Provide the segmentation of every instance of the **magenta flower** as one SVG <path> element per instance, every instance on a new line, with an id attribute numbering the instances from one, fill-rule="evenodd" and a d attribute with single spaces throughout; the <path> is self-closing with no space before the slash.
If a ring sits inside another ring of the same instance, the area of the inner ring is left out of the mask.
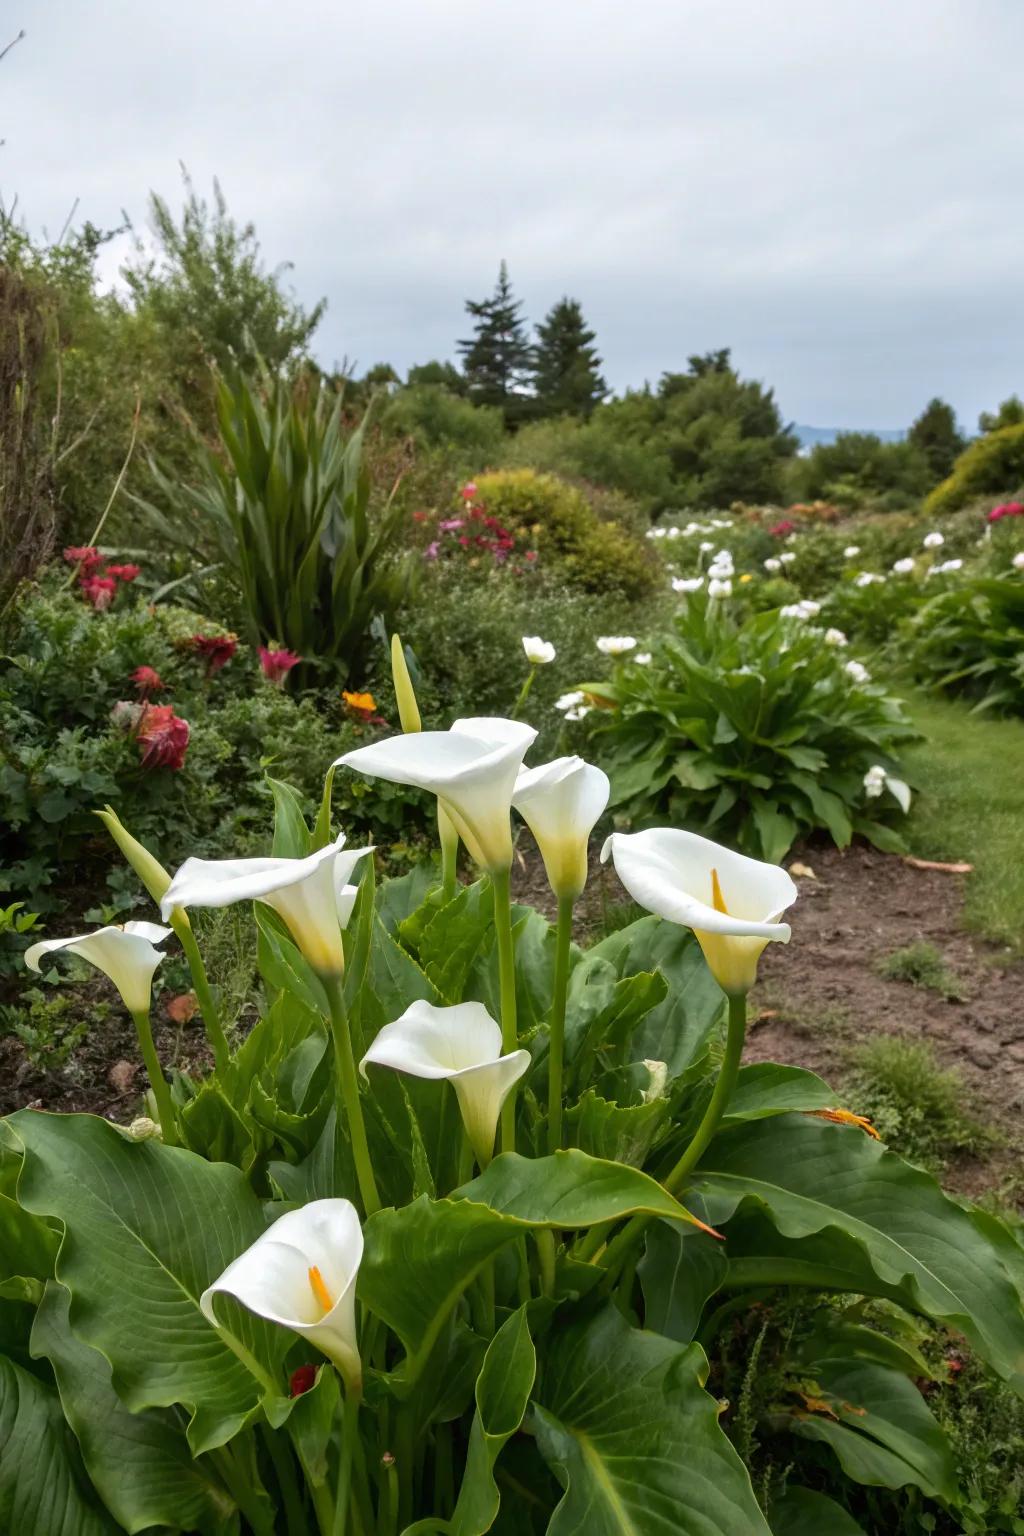
<path id="1" fill-rule="evenodd" d="M 276 649 L 259 646 L 260 665 L 265 677 L 276 686 L 283 686 L 289 671 L 303 660 L 299 655 L 286 649 Z"/>

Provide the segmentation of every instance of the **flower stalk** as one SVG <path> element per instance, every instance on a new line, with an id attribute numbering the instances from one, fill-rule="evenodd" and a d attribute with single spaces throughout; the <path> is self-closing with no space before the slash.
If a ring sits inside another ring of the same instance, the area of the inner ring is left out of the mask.
<path id="1" fill-rule="evenodd" d="M 510 888 L 510 873 L 507 869 L 491 871 L 496 942 L 498 950 L 502 1047 L 505 1053 L 515 1052 L 518 1046 L 517 1012 Z M 501 1111 L 501 1151 L 515 1152 L 515 1087 L 506 1098 Z"/>
<path id="2" fill-rule="evenodd" d="M 549 1152 L 554 1153 L 562 1148 L 562 1109 L 564 1058 L 564 1037 L 572 930 L 573 897 L 563 894 L 558 900 L 552 1008 L 550 1022 L 548 1078 L 548 1136 Z"/>
<path id="3" fill-rule="evenodd" d="M 154 1043 L 149 1012 L 146 1008 L 132 1011 L 132 1016 L 157 1109 L 164 1144 L 175 1146 L 179 1145 L 177 1119 L 169 1085 L 161 1067 Z"/>
<path id="4" fill-rule="evenodd" d="M 381 1207 L 374 1177 L 360 1100 L 358 1080 L 342 986 L 340 977 L 320 976 L 328 998 L 340 1098 L 347 1118 L 358 1182 L 365 1216 L 369 1216 Z"/>

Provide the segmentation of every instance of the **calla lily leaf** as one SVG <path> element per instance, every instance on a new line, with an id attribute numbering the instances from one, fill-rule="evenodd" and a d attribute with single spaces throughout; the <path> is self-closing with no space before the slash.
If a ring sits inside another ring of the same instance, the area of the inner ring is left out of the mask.
<path id="1" fill-rule="evenodd" d="M 828 1536 L 865 1536 L 863 1529 L 843 1508 L 825 1495 L 802 1487 L 790 1486 L 781 1497 L 772 1502 L 770 1513 L 774 1536 L 822 1536 L 822 1532 L 828 1532 Z"/>
<path id="2" fill-rule="evenodd" d="M 519 1428 L 526 1413 L 536 1373 L 536 1353 L 530 1336 L 526 1307 L 521 1307 L 506 1320 L 489 1344 L 475 1388 L 476 1408 L 458 1500 L 448 1530 L 451 1536 L 484 1536 L 491 1528 L 500 1508 L 500 1494 L 494 1479 L 494 1466 L 504 1445 Z"/>
<path id="3" fill-rule="evenodd" d="M 57 1264 L 57 1279 L 71 1292 L 70 1321 L 79 1338 L 110 1360 L 115 1390 L 131 1411 L 182 1404 L 193 1414 L 187 1433 L 194 1455 L 227 1442 L 257 1408 L 262 1388 L 202 1316 L 198 1302 L 204 1288 L 265 1229 L 263 1206 L 240 1170 L 152 1140 L 133 1142 L 107 1121 L 88 1115 L 57 1116 L 25 1110 L 8 1121 L 26 1151 L 18 1198 L 27 1211 L 60 1220 L 65 1234 Z M 232 1330 L 267 1369 L 276 1372 L 287 1338 L 231 1303 Z"/>
<path id="4" fill-rule="evenodd" d="M 986 1223 L 944 1195 L 933 1178 L 890 1153 L 856 1127 L 840 1126 L 800 1114 L 733 1125 L 715 1137 L 700 1161 L 687 1199 L 704 1220 L 726 1228 L 730 1285 L 796 1283 L 886 1297 L 962 1332 L 999 1375 L 1024 1390 L 1024 1307 L 998 1243 L 987 1235 Z"/>
<path id="5" fill-rule="evenodd" d="M 540 1451 L 566 1491 L 548 1526 L 549 1536 L 660 1536 L 669 1530 L 679 1536 L 771 1536 L 742 1462 L 719 1425 L 717 1403 L 704 1389 L 708 1361 L 697 1344 L 682 1347 L 655 1334 L 632 1329 L 614 1307 L 608 1307 L 595 1318 L 576 1322 L 552 1334 L 540 1396 L 531 1418 Z"/>

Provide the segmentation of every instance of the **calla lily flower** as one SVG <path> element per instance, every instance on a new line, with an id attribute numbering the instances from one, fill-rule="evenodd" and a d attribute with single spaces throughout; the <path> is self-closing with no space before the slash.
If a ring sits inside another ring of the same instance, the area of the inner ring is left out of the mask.
<path id="1" fill-rule="evenodd" d="M 608 804 L 610 783 L 606 773 L 577 756 L 560 758 L 535 768 L 522 770 L 517 780 L 512 803 L 530 828 L 542 854 L 549 883 L 555 896 L 579 897 L 585 885 L 587 876 L 587 846 L 592 829 Z"/>
<path id="2" fill-rule="evenodd" d="M 474 1001 L 441 1008 L 419 999 L 397 1021 L 383 1027 L 360 1063 L 362 1073 L 370 1062 L 425 1079 L 450 1081 L 456 1093 L 466 1130 L 481 1167 L 490 1162 L 499 1115 L 506 1097 L 531 1064 L 530 1052 L 520 1049 L 503 1056 L 501 1029 L 482 1004 Z"/>
<path id="3" fill-rule="evenodd" d="M 231 860 L 188 859 L 175 874 L 161 901 L 161 912 L 166 918 L 175 907 L 221 908 L 244 900 L 261 900 L 281 915 L 302 954 L 320 975 L 339 977 L 345 968 L 341 932 L 350 917 L 355 895 L 347 882 L 358 861 L 373 849 L 343 850 L 345 839 L 343 834 L 333 843 L 303 858 L 262 858 Z"/>
<path id="4" fill-rule="evenodd" d="M 40 972 L 40 960 L 47 954 L 63 950 L 80 956 L 108 976 L 116 987 L 131 1014 L 149 1014 L 152 977 L 165 955 L 153 947 L 169 938 L 172 929 L 144 921 L 131 921 L 122 926 L 106 926 L 89 934 L 63 939 L 40 941 L 25 952 L 25 963 L 33 971 Z"/>
<path id="5" fill-rule="evenodd" d="M 392 737 L 344 754 L 336 763 L 391 782 L 413 786 L 435 794 L 477 864 L 488 873 L 508 869 L 512 858 L 510 811 L 513 789 L 524 756 L 537 734 L 533 728 L 516 721 L 489 717 L 457 720 L 447 732 L 430 731 Z"/>
<path id="6" fill-rule="evenodd" d="M 231 1295 L 253 1313 L 297 1333 L 316 1346 L 336 1366 L 350 1389 L 358 1390 L 361 1382 L 361 1364 L 356 1336 L 355 1303 L 356 1280 L 363 1253 L 363 1237 L 356 1208 L 345 1198 L 327 1198 L 313 1201 L 280 1217 L 203 1292 L 199 1304 L 207 1320 L 218 1327 L 213 1300 L 220 1293 Z"/>
<path id="7" fill-rule="evenodd" d="M 758 958 L 769 941 L 789 942 L 790 926 L 777 920 L 798 896 L 797 887 L 787 872 L 778 866 L 746 857 L 695 834 L 677 829 L 653 829 L 633 834 L 613 833 L 602 849 L 602 863 L 611 857 L 619 878 L 635 901 L 655 914 L 693 929 L 710 970 L 724 991 L 731 996 L 746 994 L 755 981 Z"/>

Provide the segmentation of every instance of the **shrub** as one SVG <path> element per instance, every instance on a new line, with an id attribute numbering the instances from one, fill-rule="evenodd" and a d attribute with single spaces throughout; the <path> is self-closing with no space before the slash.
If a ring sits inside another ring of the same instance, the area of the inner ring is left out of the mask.
<path id="1" fill-rule="evenodd" d="M 144 501 L 138 503 L 166 540 L 222 565 L 239 583 L 252 643 L 281 644 L 303 657 L 305 664 L 342 680 L 360 671 L 367 655 L 370 625 L 378 615 L 387 623 L 408 588 L 412 566 L 395 555 L 402 512 L 392 505 L 373 520 L 368 514 L 370 484 L 362 459 L 362 427 L 348 434 L 343 426 L 341 398 L 308 374 L 294 381 L 265 373 L 258 388 L 239 375 L 233 383 L 218 381 L 216 402 L 222 450 L 202 449 L 200 482 L 183 486 L 153 466 L 169 517 Z"/>
<path id="2" fill-rule="evenodd" d="M 654 659 L 647 667 L 624 661 L 611 681 L 580 685 L 610 708 L 592 711 L 588 719 L 593 748 L 612 780 L 612 806 L 633 826 L 661 820 L 696 828 L 766 859 L 780 861 L 798 836 L 822 827 L 843 847 L 858 833 L 885 849 L 901 848 L 901 839 L 884 818 L 895 806 L 892 795 L 869 795 L 864 779 L 869 768 L 893 765 L 900 745 L 915 736 L 901 705 L 879 685 L 852 677 L 847 652 L 823 643 L 822 631 L 774 610 L 737 624 L 699 593 L 689 599 L 674 621 L 673 633 L 653 647 Z"/>
<path id="3" fill-rule="evenodd" d="M 949 477 L 933 490 L 924 503 L 925 514 L 934 516 L 958 510 L 973 498 L 987 495 L 1018 492 L 1024 484 L 1024 422 L 993 430 L 970 444 L 957 460 Z"/>
<path id="4" fill-rule="evenodd" d="M 551 566 L 566 583 L 594 593 L 612 593 L 638 600 L 651 594 L 657 579 L 657 565 L 649 550 L 615 523 L 600 520 L 581 491 L 554 476 L 524 469 L 496 471 L 476 477 L 476 501 L 487 513 L 537 550 L 540 563 Z"/>
<path id="5" fill-rule="evenodd" d="M 420 384 L 399 390 L 385 404 L 380 417 L 381 427 L 389 433 L 408 436 L 427 448 L 443 447 L 470 460 L 488 462 L 500 454 L 506 436 L 502 411 L 496 407 L 478 406 L 438 385 Z"/>
<path id="6" fill-rule="evenodd" d="M 917 677 L 931 685 L 978 700 L 982 706 L 1024 716 L 1024 572 L 1001 577 L 976 577 L 925 601 L 908 626 L 907 658 Z"/>
<path id="7" fill-rule="evenodd" d="M 923 450 L 911 442 L 886 442 L 872 433 L 840 433 L 834 442 L 816 444 L 807 457 L 795 462 L 792 473 L 804 498 L 821 498 L 855 508 L 886 500 L 892 507 L 914 503 L 928 490 L 933 478 L 928 459 Z"/>
<path id="8" fill-rule="evenodd" d="M 851 1070 L 843 1082 L 850 1101 L 873 1122 L 884 1141 L 891 1142 L 901 1155 L 939 1171 L 953 1154 L 975 1152 L 993 1146 L 994 1138 L 965 1107 L 965 1086 L 957 1071 L 940 1067 L 929 1044 L 894 1036 L 880 1036 L 851 1051 Z"/>

